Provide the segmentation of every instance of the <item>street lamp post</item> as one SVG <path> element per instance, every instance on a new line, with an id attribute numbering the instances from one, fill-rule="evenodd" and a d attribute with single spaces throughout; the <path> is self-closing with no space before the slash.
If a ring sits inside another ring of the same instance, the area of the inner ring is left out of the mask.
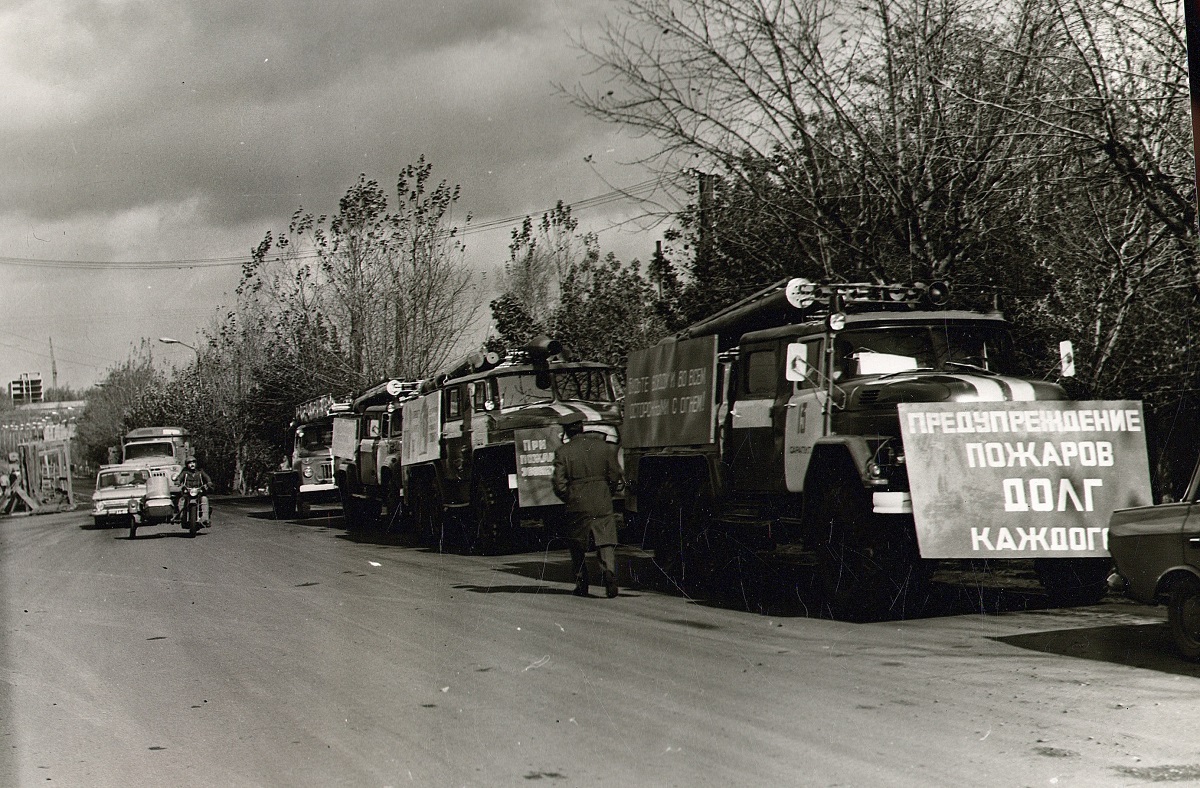
<path id="1" fill-rule="evenodd" d="M 164 344 L 177 344 L 188 348 L 195 352 L 198 359 L 200 354 L 199 350 L 193 346 L 180 340 L 168 337 L 160 337 L 158 341 Z"/>

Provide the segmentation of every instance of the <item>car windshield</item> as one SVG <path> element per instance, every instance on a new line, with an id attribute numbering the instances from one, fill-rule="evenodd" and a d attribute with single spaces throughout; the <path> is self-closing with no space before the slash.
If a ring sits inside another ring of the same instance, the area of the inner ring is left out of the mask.
<path id="1" fill-rule="evenodd" d="M 498 376 L 497 383 L 502 407 L 507 408 L 523 406 L 553 400 L 580 400 L 592 402 L 615 402 L 615 395 L 606 370 L 596 369 L 566 369 L 552 371 L 549 378 L 550 388 L 539 387 L 538 376 L 532 372 Z"/>
<path id="2" fill-rule="evenodd" d="M 125 445 L 124 460 L 165 457 L 174 458 L 174 445 L 168 441 L 156 442 L 134 443 Z"/>
<path id="3" fill-rule="evenodd" d="M 96 490 L 126 488 L 146 483 L 149 477 L 148 471 L 140 469 L 134 470 L 106 471 L 99 473 Z"/>
<path id="4" fill-rule="evenodd" d="M 311 456 L 327 453 L 332 444 L 333 434 L 333 426 L 331 422 L 327 423 L 311 424 L 298 428 L 296 434 L 296 447 L 300 456 Z"/>
<path id="5" fill-rule="evenodd" d="M 946 322 L 935 325 L 902 325 L 868 329 L 848 330 L 838 334 L 835 344 L 834 376 L 839 380 L 875 375 L 897 374 L 916 369 L 961 372 L 973 369 L 984 370 L 999 374 L 1016 374 L 1011 336 L 1003 326 Z"/>

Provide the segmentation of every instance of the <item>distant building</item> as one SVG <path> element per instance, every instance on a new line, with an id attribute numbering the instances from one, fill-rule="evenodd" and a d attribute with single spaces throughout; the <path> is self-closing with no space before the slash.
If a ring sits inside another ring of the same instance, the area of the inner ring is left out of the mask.
<path id="1" fill-rule="evenodd" d="M 8 386 L 10 396 L 14 404 L 18 406 L 44 402 L 44 396 L 41 373 L 22 373 L 18 378 L 10 382 Z"/>

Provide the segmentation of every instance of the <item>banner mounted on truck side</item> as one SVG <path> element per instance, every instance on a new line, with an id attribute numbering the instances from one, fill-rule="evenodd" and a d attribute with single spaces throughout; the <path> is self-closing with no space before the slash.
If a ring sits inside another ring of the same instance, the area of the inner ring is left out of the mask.
<path id="1" fill-rule="evenodd" d="M 899 404 L 899 414 L 918 540 L 923 558 L 1010 558 L 1107 556 L 1108 519 L 1114 509 L 1148 505 L 1152 501 L 1141 403 L 1136 401 L 1042 401 L 1034 402 L 942 403 Z"/>
<path id="2" fill-rule="evenodd" d="M 403 404 L 403 440 L 401 450 L 401 465 L 406 466 L 412 464 L 437 460 L 440 456 L 441 418 L 441 391 L 436 391 Z"/>
<path id="3" fill-rule="evenodd" d="M 630 354 L 622 430 L 622 444 L 631 448 L 708 444 L 715 440 L 713 413 L 717 344 L 715 335 L 675 342 L 665 342 L 648 349 Z"/>

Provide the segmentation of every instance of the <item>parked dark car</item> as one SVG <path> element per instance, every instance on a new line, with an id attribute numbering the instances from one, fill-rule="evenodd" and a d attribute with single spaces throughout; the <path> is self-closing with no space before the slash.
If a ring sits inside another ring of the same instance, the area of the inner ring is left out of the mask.
<path id="1" fill-rule="evenodd" d="M 1109 526 L 1109 549 L 1115 565 L 1115 573 L 1109 577 L 1109 587 L 1147 605 L 1166 604 L 1172 637 L 1180 653 L 1188 660 L 1200 661 L 1200 499 L 1200 464 L 1198 462 L 1181 501 L 1114 511 Z"/>

